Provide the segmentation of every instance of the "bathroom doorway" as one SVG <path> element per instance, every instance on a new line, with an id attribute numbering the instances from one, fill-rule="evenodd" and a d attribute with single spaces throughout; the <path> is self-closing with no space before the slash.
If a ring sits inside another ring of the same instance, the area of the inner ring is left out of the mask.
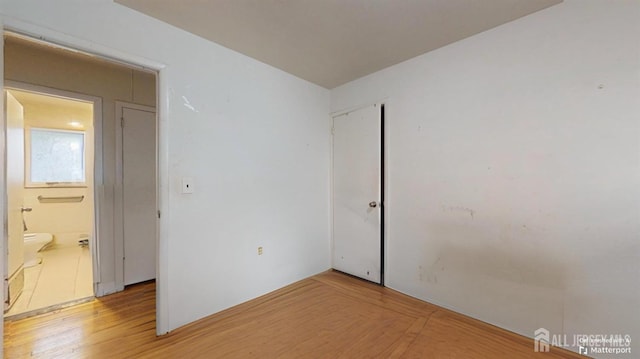
<path id="1" fill-rule="evenodd" d="M 93 260 L 95 252 L 94 209 L 95 108 L 100 108 L 100 99 L 84 95 L 8 81 L 5 85 L 5 102 L 7 106 L 7 178 L 11 180 L 7 188 L 8 210 L 8 285 L 5 317 L 23 317 L 89 300 L 94 296 Z"/>
<path id="2" fill-rule="evenodd" d="M 90 173 L 94 183 L 68 187 L 83 188 L 89 193 L 81 200 L 77 195 L 55 195 L 54 202 L 40 203 L 41 199 L 52 201 L 39 193 L 34 199 L 36 205 L 85 206 L 82 216 L 89 216 L 92 228 L 87 232 L 77 229 L 65 236 L 57 236 L 53 233 L 51 244 L 38 254 L 43 257 L 42 263 L 47 263 L 46 252 L 55 248 L 58 241 L 63 244 L 79 244 L 90 256 L 91 271 L 76 272 L 76 276 L 85 276 L 88 272 L 91 279 L 91 291 L 89 296 L 76 299 L 22 314 L 14 319 L 46 311 L 124 290 L 125 286 L 123 272 L 124 264 L 122 218 L 123 210 L 121 174 L 116 168 L 120 159 L 117 149 L 116 133 L 121 126 L 121 116 L 117 115 L 117 102 L 153 109 L 153 128 L 148 131 L 157 137 L 158 125 L 155 115 L 157 96 L 157 72 L 50 43 L 12 32 L 4 32 L 4 71 L 5 87 L 10 92 L 21 91 L 34 94 L 54 95 L 53 97 L 93 104 L 93 114 L 92 133 L 84 132 L 86 149 L 94 152 L 85 154 L 85 159 L 94 159 L 93 168 L 85 167 Z M 31 224 L 37 214 L 36 208 L 29 203 L 19 203 L 19 217 L 16 221 L 26 225 L 28 233 L 38 229 Z M 20 287 L 29 289 L 24 276 L 17 275 L 11 282 L 14 287 L 5 288 L 5 295 L 14 306 Z M 156 145 L 151 157 L 147 161 L 154 166 L 154 174 L 157 168 Z M 56 130 L 72 135 L 82 129 L 65 128 Z M 149 187 L 155 188 L 157 175 L 153 175 Z M 44 189 L 57 183 L 45 181 Z M 78 224 L 80 220 L 79 213 L 73 223 Z M 158 221 L 155 208 L 153 214 L 154 221 Z M 7 218 L 11 212 L 11 208 L 7 208 Z M 57 283 L 54 290 L 61 292 Z M 29 186 L 22 185 L 23 190 L 28 190 Z M 155 253 L 155 246 L 148 251 Z M 11 288 L 13 295 L 7 295 Z M 5 256 L 5 264 L 10 259 Z M 22 223 L 23 213 L 26 220 Z M 94 141 L 90 144 L 89 137 Z"/>

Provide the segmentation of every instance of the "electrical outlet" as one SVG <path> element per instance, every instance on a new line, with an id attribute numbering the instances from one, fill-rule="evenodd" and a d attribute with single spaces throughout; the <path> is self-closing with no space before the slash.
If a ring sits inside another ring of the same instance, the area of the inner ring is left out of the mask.
<path id="1" fill-rule="evenodd" d="M 193 179 L 189 177 L 183 177 L 182 180 L 182 193 L 185 194 L 189 194 L 193 193 L 194 189 L 193 188 Z"/>
<path id="2" fill-rule="evenodd" d="M 261 246 L 259 247 L 258 248 L 258 255 L 262 255 L 263 253 L 263 247 Z"/>

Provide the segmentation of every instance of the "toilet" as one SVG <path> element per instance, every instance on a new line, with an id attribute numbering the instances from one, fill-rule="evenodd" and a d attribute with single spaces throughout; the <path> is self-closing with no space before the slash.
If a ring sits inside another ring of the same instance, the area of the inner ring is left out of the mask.
<path id="1" fill-rule="evenodd" d="M 24 237 L 24 268 L 32 267 L 41 263 L 42 259 L 37 253 L 48 244 L 52 242 L 53 238 L 52 234 L 48 233 L 32 233 L 26 234 L 25 232 Z"/>

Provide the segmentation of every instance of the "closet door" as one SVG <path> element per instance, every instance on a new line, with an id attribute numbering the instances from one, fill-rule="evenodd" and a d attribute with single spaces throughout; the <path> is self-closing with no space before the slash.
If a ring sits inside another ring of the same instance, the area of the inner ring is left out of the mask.
<path id="1" fill-rule="evenodd" d="M 381 284 L 382 276 L 382 239 L 381 235 L 382 201 L 382 180 L 381 176 L 382 158 L 382 114 L 380 105 L 374 105 L 338 116 L 333 118 L 333 268 Z"/>
<path id="2" fill-rule="evenodd" d="M 156 187 L 157 177 L 156 170 L 157 164 L 156 151 L 156 115 L 154 109 L 141 106 L 131 106 L 123 105 L 122 110 L 122 172 L 123 218 L 124 262 L 124 284 L 127 285 L 152 279 L 156 277 L 157 220 Z"/>

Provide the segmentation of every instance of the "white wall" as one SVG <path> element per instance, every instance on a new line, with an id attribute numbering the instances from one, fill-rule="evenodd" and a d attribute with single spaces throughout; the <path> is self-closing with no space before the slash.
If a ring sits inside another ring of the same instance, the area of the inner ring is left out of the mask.
<path id="1" fill-rule="evenodd" d="M 631 334 L 634 352 L 640 352 L 640 217 L 640 1 L 567 0 L 558 5 L 331 90 L 332 110 L 337 111 L 387 99 L 387 258 L 386 281 L 387 286 L 528 336 L 541 326 L 557 334 Z"/>
<path id="2" fill-rule="evenodd" d="M 46 32 L 45 37 L 71 41 L 99 51 L 106 51 L 165 65 L 160 78 L 160 126 L 167 131 L 160 134 L 161 169 L 168 172 L 168 189 L 161 180 L 161 198 L 166 242 L 160 242 L 161 259 L 160 296 L 167 294 L 168 310 L 158 312 L 160 323 L 171 329 L 329 268 L 328 170 L 329 166 L 328 91 L 251 59 L 105 0 L 87 2 L 31 0 L 27 1 L 5 1 L 1 11 L 5 25 L 21 27 L 34 32 Z M 193 177 L 195 193 L 188 195 L 179 194 L 182 176 Z M 257 256 L 257 246 L 264 246 L 264 255 Z"/>

